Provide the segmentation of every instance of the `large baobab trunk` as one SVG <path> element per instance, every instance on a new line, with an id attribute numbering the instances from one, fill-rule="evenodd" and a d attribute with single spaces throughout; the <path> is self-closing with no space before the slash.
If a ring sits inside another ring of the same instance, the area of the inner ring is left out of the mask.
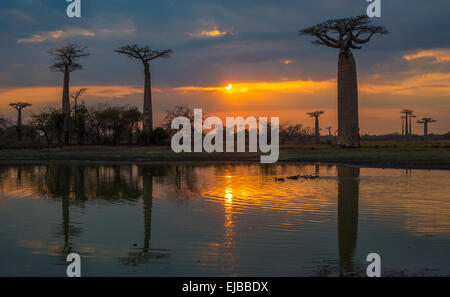
<path id="1" fill-rule="evenodd" d="M 144 132 L 151 132 L 153 127 L 152 124 L 152 107 L 151 86 L 151 80 L 150 69 L 149 65 L 145 65 L 145 75 L 144 96 L 143 118 L 143 126 Z"/>
<path id="2" fill-rule="evenodd" d="M 424 122 L 424 135 L 425 137 L 428 136 L 428 122 Z"/>
<path id="3" fill-rule="evenodd" d="M 69 89 L 70 77 L 70 73 L 67 68 L 64 72 L 64 82 L 63 86 L 62 105 L 62 111 L 65 117 L 64 120 L 64 144 L 69 144 L 69 131 L 70 109 L 70 104 Z"/>
<path id="4" fill-rule="evenodd" d="M 356 64 L 353 56 L 350 50 L 343 51 L 341 50 L 339 54 L 338 71 L 338 133 L 337 144 L 346 147 L 360 147 L 360 141 L 358 117 L 358 94 L 357 81 Z"/>

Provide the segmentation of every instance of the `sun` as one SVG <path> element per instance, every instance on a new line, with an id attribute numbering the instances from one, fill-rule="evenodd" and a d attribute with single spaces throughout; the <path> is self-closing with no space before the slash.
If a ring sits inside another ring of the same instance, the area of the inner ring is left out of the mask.
<path id="1" fill-rule="evenodd" d="M 227 90 L 231 90 L 232 88 L 232 84 L 227 84 L 229 85 L 224 88 Z"/>

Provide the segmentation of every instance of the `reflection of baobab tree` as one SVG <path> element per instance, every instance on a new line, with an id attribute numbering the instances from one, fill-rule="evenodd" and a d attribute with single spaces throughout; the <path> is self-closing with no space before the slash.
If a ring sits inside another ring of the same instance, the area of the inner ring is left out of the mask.
<path id="1" fill-rule="evenodd" d="M 339 262 L 340 274 L 343 275 L 354 272 L 354 265 L 353 260 L 357 242 L 358 216 L 359 183 L 359 177 L 360 169 L 351 167 L 341 166 L 337 166 L 338 174 L 338 234 L 339 256 Z"/>
<path id="2" fill-rule="evenodd" d="M 140 192 L 138 188 L 137 179 L 134 178 L 132 171 L 132 166 L 126 165 L 112 165 L 110 166 L 103 166 L 96 169 L 96 179 L 97 183 L 95 189 L 95 197 L 98 198 L 108 200 L 116 200 L 125 199 L 133 201 L 137 201 L 140 195 Z"/>
<path id="3" fill-rule="evenodd" d="M 120 262 L 124 265 L 131 266 L 135 266 L 148 263 L 153 259 L 163 259 L 168 257 L 167 251 L 161 250 L 150 250 L 151 234 L 151 229 L 153 198 L 153 176 L 161 172 L 157 170 L 163 167 L 147 166 L 143 165 L 138 168 L 142 176 L 142 183 L 143 187 L 142 192 L 143 205 L 144 223 L 144 239 L 142 247 L 135 248 L 132 252 L 129 252 L 127 257 L 120 258 Z"/>
<path id="4" fill-rule="evenodd" d="M 71 169 L 69 165 L 57 165 L 55 166 L 49 166 L 46 177 L 49 194 L 56 199 L 61 199 L 62 215 L 62 222 L 58 229 L 53 233 L 59 237 L 63 237 L 63 245 L 55 247 L 55 251 L 62 263 L 66 263 L 66 256 L 74 251 L 71 240 L 71 239 L 80 235 L 82 231 L 82 229 L 72 224 L 70 220 L 71 194 Z"/>

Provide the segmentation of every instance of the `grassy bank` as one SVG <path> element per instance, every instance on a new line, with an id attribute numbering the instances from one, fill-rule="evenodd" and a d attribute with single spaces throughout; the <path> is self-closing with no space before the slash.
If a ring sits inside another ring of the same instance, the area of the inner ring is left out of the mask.
<path id="1" fill-rule="evenodd" d="M 395 168 L 438 169 L 450 169 L 450 141 L 417 142 L 397 141 L 373 141 L 362 143 L 361 149 L 343 149 L 324 144 L 283 145 L 280 149 L 279 162 L 308 162 L 337 163 L 355 165 L 366 167 Z M 169 161 L 214 162 L 230 161 L 251 162 L 259 162 L 259 153 L 183 153 L 177 154 L 172 152 L 170 147 L 158 147 L 122 146 L 118 147 L 104 146 L 71 146 L 61 148 L 0 150 L 0 162 L 11 162 L 18 163 L 58 161 L 86 161 L 109 162 L 165 162 Z"/>

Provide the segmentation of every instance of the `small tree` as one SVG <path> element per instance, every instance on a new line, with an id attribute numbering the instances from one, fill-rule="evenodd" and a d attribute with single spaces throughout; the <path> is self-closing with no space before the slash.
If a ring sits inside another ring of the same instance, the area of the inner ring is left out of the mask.
<path id="1" fill-rule="evenodd" d="M 22 139 L 22 109 L 23 109 L 32 105 L 33 104 L 22 102 L 18 102 L 16 103 L 10 103 L 9 105 L 13 108 L 17 110 L 18 114 L 16 128 L 19 141 L 23 140 Z"/>
<path id="2" fill-rule="evenodd" d="M 384 26 L 375 26 L 370 24 L 370 20 L 367 15 L 363 15 L 355 17 L 334 19 L 300 30 L 300 35 L 306 35 L 313 36 L 317 39 L 312 42 L 315 44 L 339 49 L 338 76 L 338 135 L 337 144 L 342 146 L 351 147 L 360 147 L 360 142 L 358 112 L 358 98 L 357 77 L 356 64 L 351 49 L 361 49 L 360 44 L 364 44 L 370 41 L 375 34 L 389 34 Z"/>
<path id="3" fill-rule="evenodd" d="M 0 116 L 0 138 L 2 138 L 4 132 L 8 127 L 10 123 L 9 121 L 2 116 Z"/>
<path id="4" fill-rule="evenodd" d="M 71 108 L 70 107 L 70 100 L 69 96 L 70 92 L 69 88 L 70 84 L 70 73 L 74 71 L 82 69 L 82 65 L 79 63 L 79 59 L 85 57 L 89 56 L 89 54 L 86 47 L 82 47 L 78 45 L 69 43 L 68 45 L 58 48 L 54 48 L 48 52 L 54 57 L 54 62 L 50 68 L 52 71 L 64 73 L 63 91 L 62 100 L 62 111 L 65 116 L 64 123 L 64 143 L 69 145 L 69 125 Z"/>
<path id="5" fill-rule="evenodd" d="M 131 107 L 127 108 L 122 109 L 122 115 L 126 128 L 128 131 L 129 135 L 128 144 L 131 145 L 133 141 L 133 134 L 138 128 L 139 123 L 142 119 L 142 113 L 135 107 Z"/>
<path id="6" fill-rule="evenodd" d="M 316 142 L 318 143 L 320 139 L 320 135 L 319 120 L 320 115 L 324 114 L 326 112 L 322 111 L 313 111 L 315 112 L 310 112 L 306 113 L 311 117 L 314 117 L 315 119 L 315 134 Z"/>
<path id="7" fill-rule="evenodd" d="M 417 121 L 417 123 L 425 125 L 424 126 L 424 136 L 427 137 L 428 135 L 428 124 L 430 123 L 437 122 L 437 121 L 431 118 L 425 117 L 426 118 L 422 118 L 422 119 Z"/>
<path id="8" fill-rule="evenodd" d="M 163 120 L 163 122 L 162 127 L 171 134 L 175 133 L 174 132 L 171 127 L 172 122 L 175 118 L 180 117 L 184 117 L 189 119 L 191 124 L 191 127 L 193 127 L 194 119 L 194 113 L 192 109 L 190 109 L 188 105 L 178 105 L 173 108 L 174 109 L 168 110 L 166 110 L 166 114 Z"/>
<path id="9" fill-rule="evenodd" d="M 81 104 L 78 102 L 81 97 L 86 93 L 87 89 L 88 88 L 81 88 L 81 89 L 74 91 L 71 95 L 72 100 L 73 98 L 74 103 L 73 112 L 74 114 L 73 118 L 75 125 L 75 129 L 78 136 L 78 144 L 80 145 L 84 144 L 84 137 L 86 133 L 86 127 L 85 129 L 86 122 L 88 118 L 88 111 L 84 104 L 84 101 L 81 102 Z"/>
<path id="10" fill-rule="evenodd" d="M 38 114 L 33 114 L 32 117 L 31 126 L 33 126 L 36 131 L 43 133 L 45 138 L 46 138 L 47 145 L 51 145 L 52 141 L 53 134 L 52 131 L 53 129 L 51 119 L 51 113 L 48 111 L 44 111 Z"/>
<path id="11" fill-rule="evenodd" d="M 167 57 L 171 56 L 172 50 L 170 49 L 160 50 L 156 50 L 151 48 L 147 46 L 143 47 L 136 45 L 127 45 L 119 48 L 115 50 L 116 53 L 124 55 L 128 57 L 129 59 L 141 61 L 144 67 L 145 80 L 144 91 L 143 122 L 144 120 L 143 127 L 144 133 L 150 133 L 153 129 L 152 106 L 151 83 L 150 66 L 150 62 L 158 58 Z"/>
<path id="12" fill-rule="evenodd" d="M 332 130 L 331 132 L 332 128 L 330 125 L 329 127 L 325 128 L 328 130 L 329 134 L 329 136 L 332 136 Z"/>

